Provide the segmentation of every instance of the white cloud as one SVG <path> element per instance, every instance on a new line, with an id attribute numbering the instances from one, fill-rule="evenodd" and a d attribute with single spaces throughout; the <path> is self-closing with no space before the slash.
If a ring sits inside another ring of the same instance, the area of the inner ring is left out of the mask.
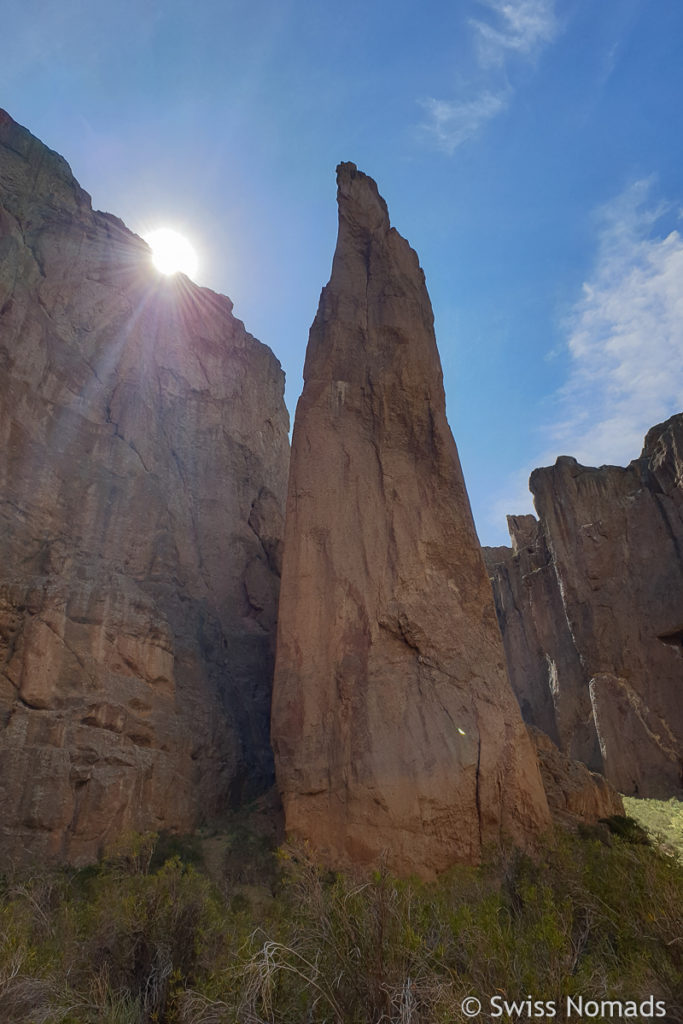
<path id="1" fill-rule="evenodd" d="M 528 60 L 533 59 L 542 47 L 553 40 L 558 30 L 555 12 L 555 0 L 477 0 L 479 6 L 488 10 L 493 15 L 489 20 L 471 19 L 469 24 L 475 29 L 480 82 L 468 98 L 449 100 L 430 98 L 422 103 L 427 112 L 427 118 L 421 128 L 434 139 L 440 148 L 451 154 L 461 145 L 476 135 L 481 127 L 508 107 L 512 93 L 508 85 L 505 65 L 508 56 L 514 53 Z"/>
<path id="2" fill-rule="evenodd" d="M 681 212 L 651 200 L 652 181 L 638 181 L 600 211 L 596 263 L 567 322 L 566 350 L 570 360 L 568 381 L 555 396 L 556 417 L 543 431 L 546 443 L 531 462 L 510 476 L 500 497 L 492 504 L 489 526 L 500 531 L 506 514 L 532 511 L 532 504 L 525 483 L 534 467 L 552 465 L 559 454 L 572 455 L 583 465 L 626 465 L 640 454 L 643 438 L 650 427 L 683 410 L 683 238 L 678 230 L 661 231 L 663 217 L 681 220 Z"/>
<path id="3" fill-rule="evenodd" d="M 428 113 L 428 119 L 424 126 L 425 130 L 436 139 L 438 146 L 450 154 L 460 145 L 475 135 L 482 125 L 502 111 L 507 104 L 507 98 L 505 94 L 484 93 L 477 98 L 464 102 L 429 99 L 423 104 Z"/>
<path id="4" fill-rule="evenodd" d="M 479 36 L 479 58 L 483 65 L 500 64 L 505 60 L 506 52 L 514 51 L 528 57 L 532 56 L 542 46 L 552 41 L 557 32 L 557 23 L 554 7 L 554 0 L 478 0 L 482 5 L 492 10 L 497 17 L 497 24 L 473 18 L 471 22 Z"/>
<path id="5" fill-rule="evenodd" d="M 585 283 L 570 320 L 567 344 L 571 362 L 569 379 L 559 394 L 561 417 L 549 431 L 555 454 L 569 453 L 585 464 L 625 464 L 638 455 L 646 429 L 683 408 L 683 239 L 679 231 L 657 232 L 657 223 L 666 211 L 662 205 L 648 204 L 651 182 L 639 181 L 601 212 L 601 228 L 596 265 L 590 280 Z"/>

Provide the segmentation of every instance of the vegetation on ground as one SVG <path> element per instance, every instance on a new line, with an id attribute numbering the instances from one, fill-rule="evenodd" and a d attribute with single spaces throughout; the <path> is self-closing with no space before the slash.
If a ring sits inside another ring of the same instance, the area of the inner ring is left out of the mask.
<path id="1" fill-rule="evenodd" d="M 667 800 L 658 800 L 633 797 L 624 797 L 623 801 L 627 814 L 638 822 L 657 838 L 661 845 L 665 848 L 676 852 L 683 857 L 683 800 L 673 797 Z"/>
<path id="2" fill-rule="evenodd" d="M 619 823 L 611 832 L 603 827 L 577 836 L 559 830 L 533 858 L 515 851 L 493 857 L 479 869 L 458 867 L 434 883 L 395 879 L 384 869 L 366 877 L 324 872 L 302 849 L 269 850 L 245 833 L 181 840 L 151 835 L 132 836 L 98 865 L 80 870 L 4 874 L 0 887 L 0 1020 L 20 1024 L 375 1024 L 451 1024 L 468 1019 L 460 1005 L 467 996 L 477 996 L 487 1009 L 489 999 L 553 1001 L 560 1021 L 566 996 L 638 1002 L 650 996 L 665 1002 L 669 1020 L 683 1020 L 683 868 L 678 857 L 628 836 Z M 209 879 L 201 864 L 202 845 L 209 843 L 214 865 Z M 223 849 L 221 870 L 216 870 L 216 849 Z"/>

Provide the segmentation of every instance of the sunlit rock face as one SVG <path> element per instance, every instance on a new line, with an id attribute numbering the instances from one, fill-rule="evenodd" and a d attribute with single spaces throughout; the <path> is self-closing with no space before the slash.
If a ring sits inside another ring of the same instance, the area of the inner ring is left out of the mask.
<path id="1" fill-rule="evenodd" d="M 0 113 L 0 804 L 0 856 L 86 861 L 127 829 L 190 828 L 195 822 L 260 791 L 272 781 L 269 708 L 288 453 L 288 419 L 283 400 L 283 375 L 277 359 L 232 316 L 230 300 L 181 279 L 163 279 L 152 269 L 146 245 L 114 217 L 94 211 L 64 160 Z"/>
<path id="2" fill-rule="evenodd" d="M 649 430 L 641 456 L 626 467 L 584 468 L 573 458 L 561 457 L 553 467 L 535 470 L 530 482 L 539 518 L 526 517 L 523 530 L 519 519 L 509 518 L 514 548 L 489 552 L 496 604 L 507 653 L 511 678 L 526 719 L 551 734 L 564 752 L 603 772 L 621 793 L 663 798 L 682 792 L 683 777 L 683 414 Z"/>
<path id="3" fill-rule="evenodd" d="M 455 445 L 446 420 L 443 386 L 430 302 L 416 254 L 390 224 L 385 204 L 374 182 L 349 163 L 338 167 L 339 234 L 330 283 L 323 290 L 306 357 L 304 389 L 296 411 L 289 485 L 272 722 L 276 769 L 289 833 L 306 840 L 330 866 L 387 862 L 392 870 L 429 877 L 458 861 L 478 861 L 483 846 L 506 836 L 524 844 L 548 823 L 548 811 L 536 760 L 508 680 L 492 597 L 473 523 Z"/>

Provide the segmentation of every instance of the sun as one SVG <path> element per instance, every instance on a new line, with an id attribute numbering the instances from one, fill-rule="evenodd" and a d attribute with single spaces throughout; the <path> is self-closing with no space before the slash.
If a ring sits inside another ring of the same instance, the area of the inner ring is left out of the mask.
<path id="1" fill-rule="evenodd" d="M 191 278 L 195 277 L 198 267 L 198 258 L 195 250 L 185 236 L 170 228 L 158 228 L 147 233 L 144 238 L 152 251 L 152 261 L 157 270 L 164 275 L 170 275 L 180 272 Z"/>

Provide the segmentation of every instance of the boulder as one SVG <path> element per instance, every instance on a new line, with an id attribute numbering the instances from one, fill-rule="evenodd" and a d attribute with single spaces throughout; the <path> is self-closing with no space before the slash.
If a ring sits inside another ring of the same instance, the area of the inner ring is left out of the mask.
<path id="1" fill-rule="evenodd" d="M 546 734 L 532 726 L 528 726 L 529 733 L 535 746 L 548 803 L 553 818 L 560 824 L 567 825 L 582 823 L 594 824 L 603 818 L 624 814 L 624 806 L 620 795 L 602 775 L 591 771 L 581 762 L 570 758 L 563 754 Z"/>

